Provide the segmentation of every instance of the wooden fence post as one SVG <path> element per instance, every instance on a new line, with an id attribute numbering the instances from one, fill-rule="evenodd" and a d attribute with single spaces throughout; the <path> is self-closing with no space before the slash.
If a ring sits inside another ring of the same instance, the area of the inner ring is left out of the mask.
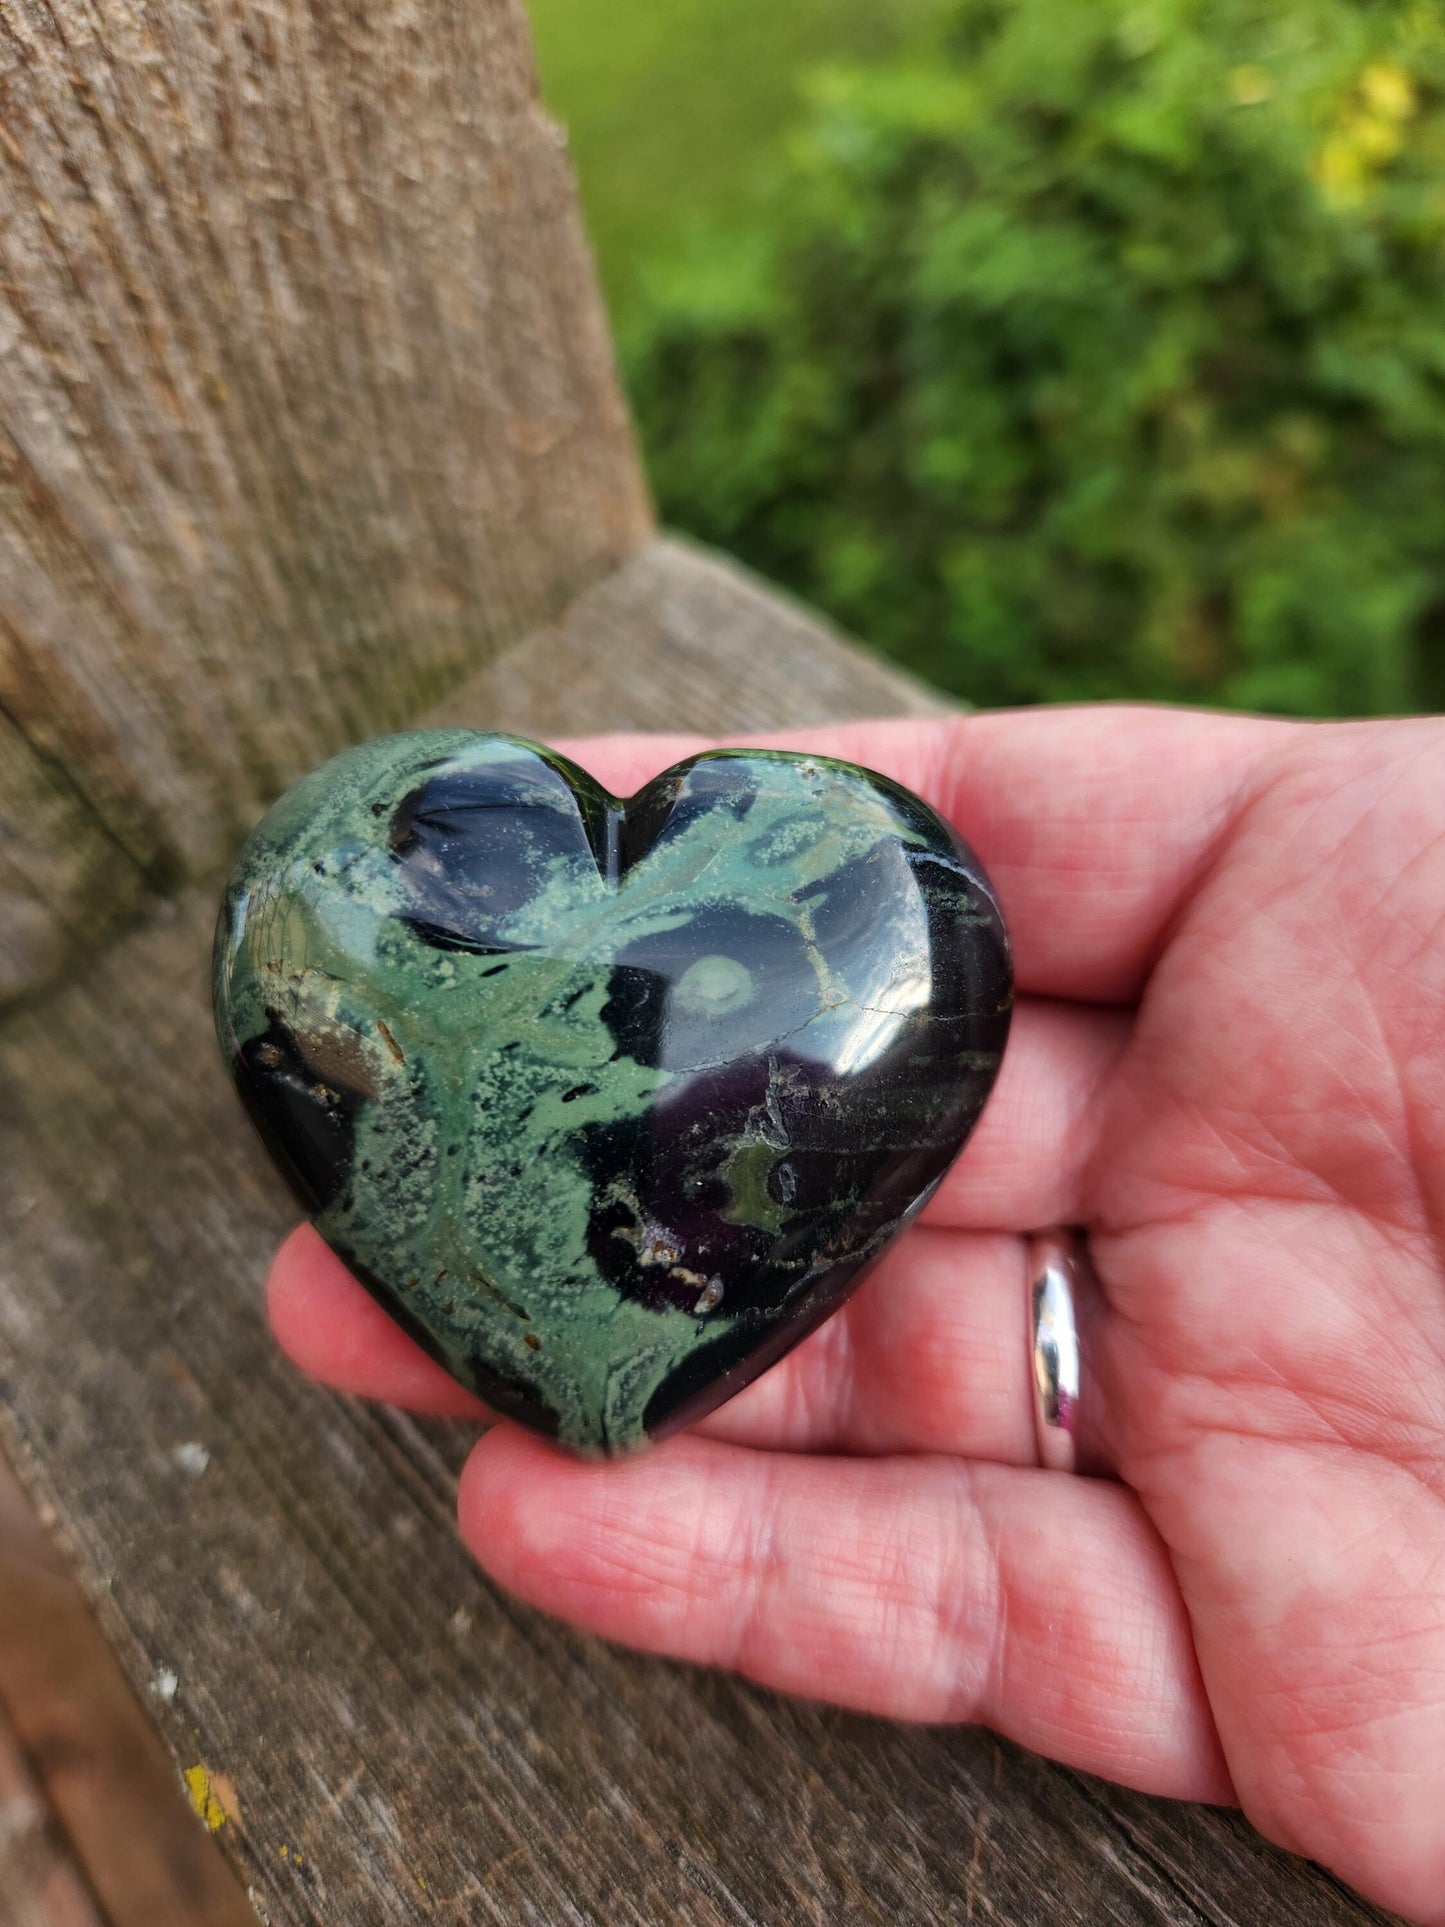
<path id="1" fill-rule="evenodd" d="M 650 518 L 560 132 L 539 108 L 526 22 L 505 0 L 0 0 L 0 921 L 0 993 L 30 988 L 150 889 L 215 866 L 261 802 L 307 765 L 355 735 L 396 726 L 633 552 L 650 532 Z"/>

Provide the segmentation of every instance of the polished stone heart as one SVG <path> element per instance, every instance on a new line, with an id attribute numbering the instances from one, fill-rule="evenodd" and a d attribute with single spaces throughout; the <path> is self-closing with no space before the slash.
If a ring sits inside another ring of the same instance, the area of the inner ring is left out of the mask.
<path id="1" fill-rule="evenodd" d="M 835 1309 L 935 1186 L 967 1137 L 993 1084 L 1008 1028 L 1012 981 L 1004 925 L 981 866 L 941 820 L 901 786 L 845 763 L 775 751 L 714 752 L 675 766 L 624 804 L 559 755 L 507 736 L 423 730 L 348 750 L 309 775 L 274 806 L 245 845 L 224 898 L 214 954 L 217 1030 L 239 1091 L 283 1175 L 324 1238 L 408 1332 L 489 1405 L 587 1453 L 617 1453 L 697 1419 L 754 1378 Z"/>

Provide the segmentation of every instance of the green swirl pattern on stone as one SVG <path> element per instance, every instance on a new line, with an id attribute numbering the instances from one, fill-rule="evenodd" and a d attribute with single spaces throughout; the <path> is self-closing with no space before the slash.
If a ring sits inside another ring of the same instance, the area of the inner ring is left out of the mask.
<path id="1" fill-rule="evenodd" d="M 283 1173 L 322 1235 L 415 1338 L 490 1404 L 585 1452 L 615 1454 L 691 1421 L 749 1381 L 829 1313 L 927 1196 L 971 1129 L 992 1084 L 1007 1030 L 1012 985 L 1002 919 L 977 861 L 938 818 L 900 786 L 846 764 L 778 752 L 720 751 L 675 767 L 623 805 L 553 752 L 506 736 L 432 730 L 380 739 L 341 754 L 275 804 L 242 850 L 222 905 L 214 962 L 217 1029 L 238 1088 Z"/>

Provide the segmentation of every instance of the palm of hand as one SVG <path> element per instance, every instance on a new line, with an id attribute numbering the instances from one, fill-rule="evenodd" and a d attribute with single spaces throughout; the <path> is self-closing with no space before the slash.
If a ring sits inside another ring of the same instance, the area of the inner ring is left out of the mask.
<path id="1" fill-rule="evenodd" d="M 1161 1533 L 1188 1610 L 1213 1717 L 1242 1803 L 1264 1830 L 1339 1867 L 1353 1882 L 1418 1914 L 1445 1907 L 1445 1039 L 1445 795 L 1440 788 L 1441 731 L 1320 732 L 1291 747 L 1232 830 L 1157 964 L 1111 1094 L 1084 1205 L 1110 1301 L 1107 1406 L 1119 1414 L 1116 1461 Z"/>
<path id="2" fill-rule="evenodd" d="M 508 1425 L 488 1432 L 462 1480 L 462 1532 L 490 1572 L 537 1603 L 617 1639 L 740 1669 L 769 1684 L 905 1717 L 981 1719 L 1054 1756 L 1154 1791 L 1241 1802 L 1260 1827 L 1392 1905 L 1445 1921 L 1445 938 L 1445 731 L 1433 724 L 1311 729 L 1154 712 L 1085 711 L 809 732 L 808 743 L 902 775 L 958 820 L 992 870 L 1014 929 L 1022 997 L 1003 1077 L 976 1139 L 928 1211 L 842 1314 L 692 1436 L 619 1468 L 577 1466 Z M 1035 1468 L 1024 1342 L 1024 1232 L 1057 1221 L 1087 1225 L 1104 1297 L 1088 1339 L 1094 1442 L 1120 1481 L 1067 1479 Z M 273 1323 L 292 1356 L 330 1383 L 434 1410 L 476 1410 L 390 1323 L 308 1230 L 283 1246 L 270 1287 Z M 615 740 L 578 753 L 613 788 L 626 791 L 696 744 Z"/>

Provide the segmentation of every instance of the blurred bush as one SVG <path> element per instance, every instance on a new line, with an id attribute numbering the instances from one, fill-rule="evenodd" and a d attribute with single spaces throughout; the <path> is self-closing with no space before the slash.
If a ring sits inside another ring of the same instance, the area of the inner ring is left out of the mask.
<path id="1" fill-rule="evenodd" d="M 623 336 L 627 370 L 664 518 L 736 552 L 930 678 L 981 703 L 1129 695 L 1205 700 L 1304 714 L 1445 706 L 1445 9 L 1375 0 L 951 0 L 935 50 L 814 78 L 805 123 L 751 232 L 718 232 L 651 273 Z"/>

